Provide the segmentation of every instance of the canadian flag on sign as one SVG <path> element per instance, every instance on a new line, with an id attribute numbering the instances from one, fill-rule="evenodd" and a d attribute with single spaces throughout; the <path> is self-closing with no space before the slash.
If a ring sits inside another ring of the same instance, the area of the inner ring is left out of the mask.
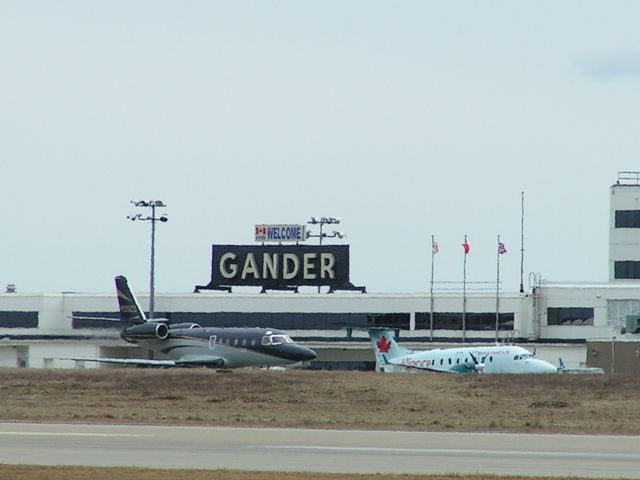
<path id="1" fill-rule="evenodd" d="M 466 239 L 462 245 L 464 250 L 465 255 L 469 253 L 470 249 L 470 246 L 467 240 Z"/>

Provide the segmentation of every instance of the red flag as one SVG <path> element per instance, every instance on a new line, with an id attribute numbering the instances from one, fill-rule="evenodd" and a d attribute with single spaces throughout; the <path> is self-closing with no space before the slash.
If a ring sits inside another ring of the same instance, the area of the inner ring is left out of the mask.
<path id="1" fill-rule="evenodd" d="M 435 241 L 433 241 L 432 244 L 432 253 L 435 254 L 439 253 L 439 247 L 437 242 Z"/>
<path id="2" fill-rule="evenodd" d="M 470 247 L 469 243 L 465 240 L 465 242 L 461 245 L 463 246 L 465 255 L 469 253 Z"/>
<path id="3" fill-rule="evenodd" d="M 507 250 L 505 244 L 501 242 L 499 242 L 498 245 L 498 253 L 501 254 L 506 254 L 507 252 Z"/>

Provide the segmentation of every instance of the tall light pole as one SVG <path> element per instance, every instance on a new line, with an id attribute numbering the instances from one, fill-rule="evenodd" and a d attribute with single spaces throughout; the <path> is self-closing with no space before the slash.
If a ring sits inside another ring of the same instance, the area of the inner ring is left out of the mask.
<path id="1" fill-rule="evenodd" d="M 145 217 L 141 214 L 130 215 L 126 217 L 133 221 L 139 220 L 142 221 L 151 221 L 151 248 L 150 271 L 150 289 L 149 312 L 149 319 L 154 318 L 154 281 L 155 247 L 155 225 L 156 221 L 167 222 L 168 218 L 166 214 L 163 214 L 156 218 L 156 208 L 163 208 L 167 206 L 160 200 L 140 201 L 132 200 L 131 203 L 138 207 L 151 208 L 151 215 Z"/>
<path id="2" fill-rule="evenodd" d="M 305 237 L 309 238 L 313 237 L 319 239 L 319 245 L 322 245 L 323 238 L 334 238 L 336 237 L 341 239 L 345 237 L 345 234 L 341 232 L 335 230 L 331 233 L 327 233 L 323 232 L 323 226 L 330 224 L 340 224 L 340 218 L 330 217 L 311 217 L 307 224 L 315 225 L 319 225 L 319 234 L 312 234 L 308 231 Z M 318 293 L 320 293 L 321 286 L 318 286 Z"/>

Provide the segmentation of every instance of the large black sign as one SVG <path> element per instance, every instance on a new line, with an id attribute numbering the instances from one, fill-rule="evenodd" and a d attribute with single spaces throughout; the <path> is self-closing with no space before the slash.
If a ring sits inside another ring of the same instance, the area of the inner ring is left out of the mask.
<path id="1" fill-rule="evenodd" d="M 203 288 L 214 289 L 233 286 L 260 286 L 264 289 L 278 289 L 301 286 L 328 286 L 332 289 L 353 288 L 349 280 L 349 245 L 325 245 L 321 246 L 303 245 L 263 245 L 259 246 L 239 245 L 212 245 L 212 274 L 211 283 L 205 287 L 196 287 L 196 290 Z"/>

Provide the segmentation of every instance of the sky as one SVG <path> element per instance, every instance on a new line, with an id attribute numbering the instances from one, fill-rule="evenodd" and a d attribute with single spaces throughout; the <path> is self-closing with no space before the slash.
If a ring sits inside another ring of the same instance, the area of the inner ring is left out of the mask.
<path id="1" fill-rule="evenodd" d="M 606 281 L 608 277 L 609 191 L 620 170 L 640 170 L 640 35 L 638 2 L 554 1 L 523 2 L 339 1 L 4 1 L 0 3 L 0 291 L 11 282 L 19 292 L 113 292 L 113 276 L 124 273 L 136 291 L 149 291 L 150 224 L 126 220 L 127 215 L 145 212 L 131 205 L 130 200 L 163 200 L 170 221 L 157 225 L 155 292 L 187 293 L 211 279 L 211 244 L 252 244 L 254 224 L 304 223 L 312 216 L 339 216 L 346 238 L 335 243 L 350 244 L 352 282 L 372 292 L 420 293 L 429 289 L 432 234 L 441 247 L 433 270 L 436 282 L 462 282 L 465 234 L 471 247 L 466 264 L 467 282 L 496 282 L 497 234 L 509 251 L 499 259 L 503 291 L 517 292 L 520 284 L 521 200 L 524 191 L 524 287 L 532 271 L 549 281 Z"/>

